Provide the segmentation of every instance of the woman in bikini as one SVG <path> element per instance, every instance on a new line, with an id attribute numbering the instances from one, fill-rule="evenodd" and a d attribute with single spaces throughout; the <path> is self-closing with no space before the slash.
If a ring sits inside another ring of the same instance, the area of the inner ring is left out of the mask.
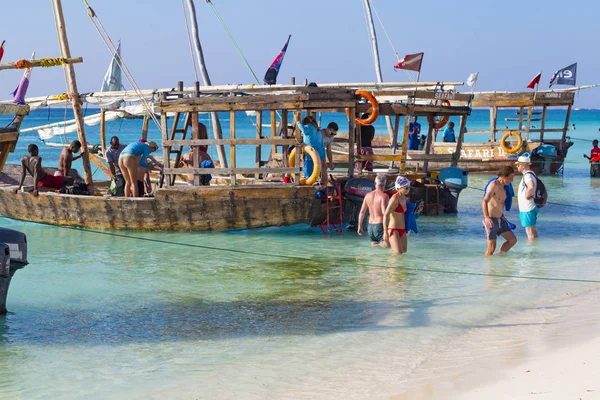
<path id="1" fill-rule="evenodd" d="M 407 240 L 405 220 L 405 213 L 407 210 L 407 195 L 410 189 L 410 181 L 406 178 L 402 176 L 398 176 L 395 182 L 397 193 L 392 196 L 389 202 L 383 218 L 384 232 L 384 240 L 389 243 L 393 252 L 397 254 L 404 254 L 407 250 Z"/>

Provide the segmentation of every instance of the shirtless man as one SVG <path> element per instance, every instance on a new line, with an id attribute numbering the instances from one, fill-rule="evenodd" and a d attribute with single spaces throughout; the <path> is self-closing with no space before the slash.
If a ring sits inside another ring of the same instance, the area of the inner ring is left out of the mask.
<path id="1" fill-rule="evenodd" d="M 199 164 L 200 168 L 215 168 L 211 158 L 209 154 L 199 148 L 198 152 L 199 156 Z M 182 156 L 179 167 L 182 168 L 189 167 L 193 167 L 193 151 L 190 151 Z M 201 181 L 201 185 L 209 185 L 210 179 L 211 181 L 213 175 L 208 174 L 204 175 L 200 175 Z M 188 174 L 188 185 L 194 185 L 194 174 Z"/>
<path id="2" fill-rule="evenodd" d="M 39 152 L 37 145 L 31 143 L 28 147 L 28 152 L 31 156 L 23 156 L 21 160 L 22 170 L 19 186 L 15 191 L 16 194 L 22 188 L 27 172 L 33 177 L 34 183 L 34 189 L 33 193 L 36 197 L 38 193 L 37 187 L 41 186 L 59 190 L 63 189 L 66 186 L 74 184 L 74 178 L 61 176 L 53 176 L 47 173 L 42 167 L 42 158 L 38 156 Z"/>
<path id="3" fill-rule="evenodd" d="M 383 215 L 387 207 L 389 201 L 389 197 L 384 191 L 386 180 L 386 176 L 379 173 L 375 179 L 376 188 L 365 196 L 359 216 L 358 227 L 357 233 L 362 236 L 364 232 L 362 228 L 364 217 L 368 208 L 369 214 L 369 219 L 368 232 L 373 246 L 379 245 L 382 247 L 387 247 L 388 245 L 384 238 L 383 219 Z"/>
<path id="4" fill-rule="evenodd" d="M 487 249 L 485 253 L 485 257 L 493 255 L 496 248 L 497 237 L 501 236 L 506 240 L 502 245 L 498 254 L 507 252 L 517 243 L 517 239 L 510 228 L 506 219 L 503 215 L 503 210 L 505 205 L 506 195 L 505 186 L 509 184 L 513 181 L 515 172 L 511 166 L 504 166 L 498 173 L 498 178 L 490 183 L 482 202 L 482 209 L 484 217 L 483 222 L 486 234 L 487 242 Z"/>
<path id="5" fill-rule="evenodd" d="M 72 164 L 72 162 L 82 157 L 85 152 L 83 152 L 77 156 L 73 156 L 73 153 L 79 152 L 81 148 L 81 144 L 79 140 L 75 140 L 71 142 L 70 147 L 65 147 L 62 151 L 59 158 L 58 165 L 58 169 L 54 175 L 57 176 L 69 176 Z"/>

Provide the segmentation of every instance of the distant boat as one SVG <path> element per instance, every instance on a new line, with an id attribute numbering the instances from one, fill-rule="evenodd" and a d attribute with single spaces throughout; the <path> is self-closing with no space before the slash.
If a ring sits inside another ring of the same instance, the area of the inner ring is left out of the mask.
<path id="1" fill-rule="evenodd" d="M 505 121 L 518 121 L 521 119 L 519 118 L 505 118 Z M 530 121 L 539 121 L 542 119 L 540 118 L 531 118 Z M 526 122 L 526 118 L 525 119 L 524 117 L 523 122 Z"/>
<path id="2" fill-rule="evenodd" d="M 542 113 L 542 111 L 540 110 L 534 110 L 530 113 L 533 115 L 538 115 Z M 520 111 L 518 110 L 516 110 L 515 113 L 516 115 L 520 115 Z M 526 115 L 526 111 L 525 112 L 524 110 L 523 115 Z"/>

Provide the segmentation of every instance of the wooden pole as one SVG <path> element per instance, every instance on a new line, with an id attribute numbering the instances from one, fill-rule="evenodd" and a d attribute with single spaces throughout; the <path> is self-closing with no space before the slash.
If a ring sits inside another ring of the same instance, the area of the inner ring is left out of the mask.
<path id="1" fill-rule="evenodd" d="M 198 112 L 191 112 L 187 115 L 190 115 L 191 122 L 192 128 L 192 139 L 200 139 L 200 133 L 198 118 Z M 192 160 L 193 168 L 199 168 L 200 166 L 199 157 L 200 159 L 200 151 L 199 146 L 191 146 L 192 154 Z M 200 176 L 194 173 L 194 177 L 193 181 L 195 187 L 200 185 Z"/>
<path id="2" fill-rule="evenodd" d="M 545 126 L 547 111 L 547 105 L 544 105 L 543 107 L 541 123 L 540 139 L 539 137 L 540 142 L 543 142 L 544 136 Z"/>
<path id="3" fill-rule="evenodd" d="M 425 158 L 423 167 L 426 174 L 429 172 L 429 161 L 427 156 L 431 153 L 431 148 L 433 140 L 432 141 L 433 137 L 435 131 L 434 124 L 429 124 L 429 128 L 425 146 L 425 153 L 426 157 Z"/>
<path id="4" fill-rule="evenodd" d="M 493 143 L 496 139 L 497 123 L 497 112 L 498 110 L 496 106 L 492 106 L 491 108 L 490 106 L 490 126 L 491 140 Z"/>
<path id="5" fill-rule="evenodd" d="M 17 66 L 17 63 L 4 63 L 0 65 L 0 70 L 22 69 Z M 76 58 L 65 58 L 64 61 L 65 64 L 74 64 L 83 62 L 83 57 L 78 57 Z M 33 68 L 42 67 L 41 60 L 27 60 L 28 62 L 27 68 Z"/>
<path id="6" fill-rule="evenodd" d="M 236 112 L 232 110 L 230 113 L 230 139 L 236 139 Z M 234 171 L 237 166 L 236 163 L 236 147 L 234 143 L 231 143 L 230 148 L 230 156 L 231 166 Z M 236 176 L 235 172 L 231 174 L 231 185 L 233 188 L 236 184 Z"/>
<path id="7" fill-rule="evenodd" d="M 102 107 L 101 111 L 100 122 L 100 135 L 101 147 L 104 155 L 106 152 L 106 147 L 107 149 L 106 140 L 106 124 L 105 117 L 106 109 Z"/>
<path id="8" fill-rule="evenodd" d="M 571 114 L 572 105 L 569 105 L 567 110 L 564 127 L 563 129 L 563 133 L 561 141 L 564 142 L 566 139 L 567 133 L 569 128 L 570 112 Z"/>
<path id="9" fill-rule="evenodd" d="M 354 147 L 356 132 L 355 118 L 349 118 L 349 124 L 348 133 L 349 131 L 348 140 L 349 141 L 348 148 L 348 164 L 349 162 L 348 171 L 348 176 L 353 178 L 354 172 Z M 355 115 L 356 109 L 355 107 L 350 107 L 350 115 L 353 116 Z"/>
<path id="10" fill-rule="evenodd" d="M 400 169 L 401 171 L 405 171 L 407 153 L 408 149 L 408 137 L 410 125 L 410 119 L 408 113 L 405 117 L 404 130 L 402 146 L 402 158 L 400 164 Z"/>
<path id="11" fill-rule="evenodd" d="M 84 121 L 81 107 L 82 103 L 78 92 L 74 68 L 72 64 L 67 64 L 66 66 L 70 89 L 69 93 L 71 100 L 78 133 L 78 137 L 84 151 L 82 158 L 82 162 L 83 166 L 85 183 L 92 187 L 93 185 L 92 173 L 90 163 L 87 142 L 84 129 Z M 67 58 L 71 58 L 63 13 L 61 0 L 53 0 L 55 7 L 58 25 L 58 33 L 61 50 L 63 57 Z"/>
<path id="12" fill-rule="evenodd" d="M 380 63 L 379 57 L 378 46 L 377 38 L 372 15 L 370 3 L 370 0 L 363 0 L 367 16 L 367 20 L 369 25 L 369 29 L 371 41 L 371 45 L 373 53 L 373 57 L 375 70 L 378 83 L 383 82 Z M 388 134 L 391 138 L 393 135 L 393 131 L 392 124 L 390 116 L 385 116 L 386 123 L 388 130 Z"/>
<path id="13" fill-rule="evenodd" d="M 142 139 L 147 140 L 149 124 L 149 119 L 150 119 L 149 115 L 144 115 L 142 130 Z"/>
<path id="14" fill-rule="evenodd" d="M 200 41 L 196 13 L 193 0 L 187 0 L 188 7 L 189 9 L 195 48 L 197 59 L 203 80 L 205 86 L 211 86 L 211 83 L 205 63 L 202 48 Z M 222 139 L 222 128 L 218 116 L 216 112 L 212 112 L 211 115 L 213 126 L 213 134 L 215 139 Z M 217 145 L 216 147 L 219 160 L 222 168 L 227 168 L 227 159 L 225 154 L 224 145 Z"/>
<path id="15" fill-rule="evenodd" d="M 465 134 L 467 117 L 463 115 L 463 116 L 460 117 L 460 126 L 459 135 L 452 162 L 451 166 L 456 167 L 458 164 L 458 160 L 460 159 L 463 141 L 464 141 L 464 136 Z"/>

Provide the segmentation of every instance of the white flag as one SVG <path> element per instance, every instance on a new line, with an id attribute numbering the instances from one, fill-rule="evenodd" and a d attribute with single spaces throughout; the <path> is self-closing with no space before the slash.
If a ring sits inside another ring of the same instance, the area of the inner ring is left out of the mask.
<path id="1" fill-rule="evenodd" d="M 472 88 L 474 87 L 477 81 L 479 72 L 475 72 L 470 74 L 467 80 L 467 84 Z"/>

